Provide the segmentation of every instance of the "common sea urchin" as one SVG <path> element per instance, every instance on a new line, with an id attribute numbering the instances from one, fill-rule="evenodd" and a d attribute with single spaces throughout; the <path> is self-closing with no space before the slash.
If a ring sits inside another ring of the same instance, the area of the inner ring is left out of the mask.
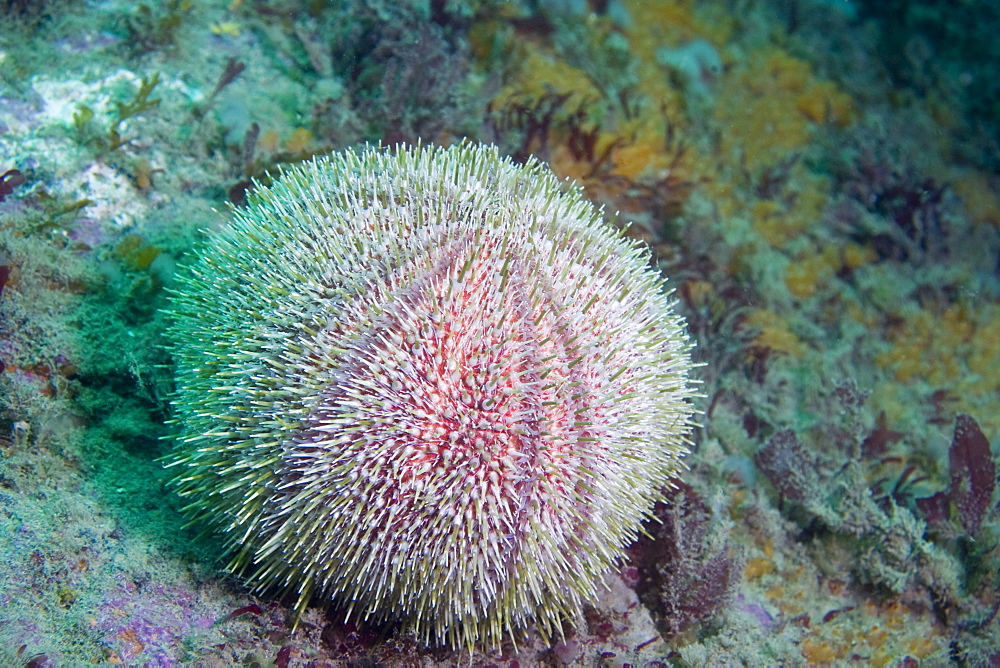
<path id="1" fill-rule="evenodd" d="M 261 587 L 294 591 L 301 611 L 312 598 L 335 601 L 357 617 L 402 620 L 426 643 L 497 646 L 503 634 L 533 621 L 546 636 L 596 594 L 600 577 L 618 561 L 680 463 L 690 419 L 688 338 L 644 252 L 602 221 L 600 212 L 536 161 L 522 167 L 500 157 L 493 147 L 468 146 L 349 151 L 291 168 L 272 187 L 259 189 L 226 228 L 212 232 L 173 294 L 171 338 L 179 385 L 174 402 L 179 438 L 176 484 L 196 522 L 225 534 L 236 569 Z"/>

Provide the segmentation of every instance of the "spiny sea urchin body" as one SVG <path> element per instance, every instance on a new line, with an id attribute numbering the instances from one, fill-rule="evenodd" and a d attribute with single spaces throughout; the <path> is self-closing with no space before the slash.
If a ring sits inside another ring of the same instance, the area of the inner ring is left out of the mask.
<path id="1" fill-rule="evenodd" d="M 602 575 L 618 562 L 671 476 L 678 471 L 691 416 L 688 338 L 644 252 L 601 221 L 601 213 L 537 162 L 522 167 L 500 157 L 493 147 L 466 147 L 347 151 L 290 169 L 271 188 L 259 190 L 226 228 L 213 233 L 181 279 L 173 299 L 172 350 L 177 364 L 178 486 L 195 520 L 225 534 L 233 554 L 231 566 L 261 587 L 296 592 L 300 610 L 313 599 L 337 602 L 357 617 L 402 620 L 426 643 L 496 646 L 505 633 L 533 622 L 547 635 L 596 595 Z"/>

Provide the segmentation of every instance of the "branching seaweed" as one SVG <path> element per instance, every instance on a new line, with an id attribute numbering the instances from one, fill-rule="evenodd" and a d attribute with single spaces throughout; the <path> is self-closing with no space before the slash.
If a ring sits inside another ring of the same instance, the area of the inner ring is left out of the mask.
<path id="1" fill-rule="evenodd" d="M 116 102 L 115 118 L 110 125 L 106 136 L 98 136 L 91 139 L 103 150 L 113 151 L 129 143 L 133 139 L 122 137 L 122 122 L 158 107 L 161 102 L 161 98 L 151 98 L 153 91 L 160 82 L 160 77 L 158 72 L 149 77 L 143 77 L 133 99 L 127 102 Z M 73 116 L 74 126 L 78 136 L 82 142 L 86 142 L 88 137 L 88 128 L 95 114 L 89 106 L 80 104 Z"/>

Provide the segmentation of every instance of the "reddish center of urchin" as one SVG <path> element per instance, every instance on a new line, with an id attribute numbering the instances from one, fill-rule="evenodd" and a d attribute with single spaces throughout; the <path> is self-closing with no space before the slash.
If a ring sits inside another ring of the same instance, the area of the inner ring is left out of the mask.
<path id="1" fill-rule="evenodd" d="M 542 526 L 556 544 L 570 548 L 581 532 L 580 521 L 587 516 L 587 475 L 578 470 L 583 462 L 601 457 L 591 450 L 598 406 L 588 405 L 588 380 L 572 361 L 587 354 L 578 332 L 574 343 L 551 303 L 541 308 L 512 265 L 485 254 L 459 272 L 455 264 L 389 297 L 380 294 L 382 315 L 343 352 L 333 378 L 309 419 L 309 426 L 287 463 L 286 489 L 309 496 L 321 489 L 335 493 L 322 495 L 330 519 L 346 515 L 357 521 L 330 523 L 339 534 L 328 553 L 351 572 L 352 562 L 370 567 L 356 569 L 362 578 L 384 567 L 401 580 L 398 596 L 402 606 L 420 584 L 405 579 L 450 579 L 464 589 L 463 579 L 476 583 L 470 594 L 480 608 L 488 607 L 509 583 L 509 575 L 522 555 L 522 536 Z M 412 574 L 398 568 L 400 559 L 414 562 Z"/>

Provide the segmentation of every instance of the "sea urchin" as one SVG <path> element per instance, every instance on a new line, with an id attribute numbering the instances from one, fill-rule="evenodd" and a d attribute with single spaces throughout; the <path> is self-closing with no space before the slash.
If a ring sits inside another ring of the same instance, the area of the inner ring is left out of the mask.
<path id="1" fill-rule="evenodd" d="M 260 587 L 295 592 L 300 612 L 313 598 L 335 602 L 355 617 L 401 620 L 426 644 L 497 646 L 504 634 L 533 622 L 546 637 L 596 595 L 601 576 L 618 562 L 671 476 L 678 471 L 691 416 L 688 339 L 645 252 L 602 221 L 601 213 L 539 163 L 516 165 L 490 147 L 465 145 L 444 149 L 426 147 L 348 151 L 291 168 L 270 187 L 257 190 L 228 226 L 212 232 L 173 290 L 171 337 L 178 389 L 174 401 L 178 441 L 176 484 L 195 522 L 225 535 L 235 569 Z"/>

